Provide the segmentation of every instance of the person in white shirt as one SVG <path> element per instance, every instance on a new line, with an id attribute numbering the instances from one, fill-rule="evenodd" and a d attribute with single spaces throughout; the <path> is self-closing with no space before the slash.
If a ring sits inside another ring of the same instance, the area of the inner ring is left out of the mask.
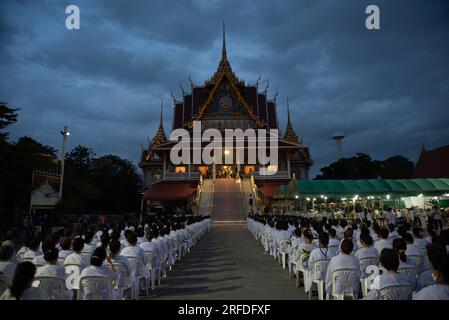
<path id="1" fill-rule="evenodd" d="M 421 259 L 421 263 L 417 264 L 415 259 L 413 262 L 420 271 L 425 271 L 423 270 L 424 260 L 424 255 L 421 249 L 414 245 L 414 240 L 412 235 L 408 233 L 404 233 L 406 234 L 403 234 L 403 239 L 406 241 L 407 247 L 405 254 L 408 257 L 412 256 L 413 257 L 417 257 L 417 259 Z M 412 260 L 413 258 L 409 259 Z"/>
<path id="2" fill-rule="evenodd" d="M 424 233 L 421 227 L 416 227 L 414 229 L 413 227 L 414 244 L 420 249 L 421 249 L 424 254 L 426 253 L 426 248 L 429 243 L 424 239 Z"/>
<path id="3" fill-rule="evenodd" d="M 138 240 L 137 239 L 137 244 L 139 245 L 145 241 L 145 234 L 144 229 L 140 226 L 139 226 L 136 231 L 137 238 Z"/>
<path id="4" fill-rule="evenodd" d="M 109 245 L 109 249 L 110 253 L 109 257 L 111 263 L 118 263 L 123 265 L 125 273 L 124 275 L 127 279 L 130 286 L 134 293 L 134 297 L 137 298 L 139 290 L 138 283 L 136 278 L 131 265 L 129 262 L 128 258 L 119 254 L 121 246 L 121 243 L 117 240 L 112 240 Z M 105 260 L 104 265 L 110 264 Z"/>
<path id="5" fill-rule="evenodd" d="M 44 252 L 44 259 L 46 260 L 47 264 L 43 266 L 38 268 L 36 272 L 36 277 L 42 276 L 47 277 L 55 277 L 66 281 L 67 275 L 63 266 L 58 264 L 58 251 L 55 247 Z M 51 296 L 52 300 L 71 300 L 71 293 L 67 290 L 65 296 Z M 50 297 L 53 293 L 46 292 Z"/>
<path id="6" fill-rule="evenodd" d="M 373 216 L 370 209 L 368 209 L 366 215 L 366 219 L 369 223 L 373 223 Z"/>
<path id="7" fill-rule="evenodd" d="M 391 241 L 388 240 L 389 231 L 385 228 L 381 228 L 379 232 L 380 239 L 374 243 L 374 249 L 375 247 L 380 255 L 381 253 L 384 248 L 388 248 L 392 249 L 392 245 Z"/>
<path id="8" fill-rule="evenodd" d="M 399 271 L 404 268 L 415 268 L 418 272 L 418 269 L 415 264 L 409 262 L 405 253 L 407 249 L 407 245 L 404 239 L 402 238 L 398 238 L 393 240 L 393 244 L 392 245 L 393 249 L 396 253 L 398 255 L 399 261 Z M 410 275 L 409 274 L 410 280 L 410 282 L 413 283 L 413 290 L 414 290 L 416 286 L 417 280 L 414 276 Z"/>
<path id="9" fill-rule="evenodd" d="M 83 270 L 80 275 L 80 282 L 84 276 L 100 276 L 105 277 L 112 281 L 116 280 L 118 276 L 112 267 L 110 268 L 103 265 L 106 258 L 111 265 L 111 260 L 107 257 L 105 248 L 99 247 L 93 251 L 90 261 L 91 265 Z M 83 288 L 83 294 L 80 300 L 92 300 L 93 298 L 92 294 L 89 290 L 89 288 Z M 110 298 L 107 294 L 107 287 L 101 289 L 101 300 L 107 300 Z"/>
<path id="10" fill-rule="evenodd" d="M 21 261 L 32 261 L 34 258 L 35 257 L 43 253 L 42 252 L 40 249 L 40 242 L 37 238 L 33 238 L 29 243 L 29 250 L 26 251 L 23 255 Z"/>
<path id="11" fill-rule="evenodd" d="M 356 274 L 356 276 L 352 285 L 354 296 L 357 297 L 360 290 L 360 266 L 358 261 L 356 257 L 350 254 L 353 251 L 354 245 L 351 239 L 345 239 L 341 244 L 341 252 L 337 255 L 332 258 L 329 263 L 326 275 L 326 281 L 325 283 L 326 291 L 329 295 L 333 290 L 332 278 L 332 274 L 335 270 L 342 269 L 353 269 Z M 337 279 L 336 285 L 338 286 L 335 289 L 336 292 L 342 292 L 343 288 L 341 283 Z"/>
<path id="12" fill-rule="evenodd" d="M 96 248 L 96 244 L 94 240 L 94 233 L 92 230 L 88 230 L 84 236 L 84 243 L 83 252 L 87 253 L 91 255 L 95 248 Z"/>
<path id="13" fill-rule="evenodd" d="M 148 252 L 153 252 L 156 257 L 159 258 L 159 251 L 158 244 L 152 241 L 153 239 L 153 233 L 149 228 L 146 232 L 146 241 L 141 243 L 140 246 L 144 251 L 145 252 L 150 251 Z M 148 263 L 149 263 L 149 261 L 145 262 Z"/>
<path id="14" fill-rule="evenodd" d="M 444 247 L 439 244 L 435 243 L 430 245 L 428 249 L 428 257 L 430 262 L 432 266 L 432 276 L 435 280 L 435 284 L 426 287 L 417 292 L 413 299 L 416 300 L 449 300 L 449 258 Z"/>
<path id="15" fill-rule="evenodd" d="M 84 242 L 82 238 L 78 237 L 73 240 L 72 247 L 73 251 L 74 252 L 70 254 L 65 258 L 64 262 L 64 265 L 72 264 L 79 265 L 81 269 L 81 270 L 88 266 L 89 266 L 90 262 L 87 258 L 86 256 L 81 254 L 84 248 Z"/>
<path id="16" fill-rule="evenodd" d="M 144 251 L 141 247 L 137 245 L 137 238 L 136 234 L 133 232 L 129 234 L 127 239 L 130 245 L 121 250 L 121 255 L 127 257 L 136 257 L 140 259 L 143 267 L 143 275 L 147 281 L 149 280 L 151 276 L 149 272 L 148 268 L 144 267 L 146 264 L 145 262 Z M 133 270 L 135 273 L 137 277 L 138 274 L 138 270 Z"/>
<path id="17" fill-rule="evenodd" d="M 392 224 L 395 225 L 396 220 L 396 216 L 393 212 L 391 208 L 389 208 L 386 214 L 387 222 L 388 224 Z"/>
<path id="18" fill-rule="evenodd" d="M 392 241 L 395 239 L 400 237 L 399 233 L 397 232 L 394 224 L 390 224 L 388 225 L 389 233 L 388 238 L 391 242 Z"/>
<path id="19" fill-rule="evenodd" d="M 61 249 L 59 252 L 58 259 L 61 259 L 59 260 L 64 261 L 69 255 L 73 253 L 72 249 L 71 251 L 72 242 L 72 238 L 68 236 L 64 236 L 60 242 Z"/>
<path id="20" fill-rule="evenodd" d="M 355 252 L 358 248 L 358 247 L 354 241 L 355 240 L 353 236 L 353 230 L 352 228 L 348 228 L 344 233 L 343 239 L 342 239 L 338 248 L 338 252 L 340 252 L 341 248 L 341 243 L 345 240 L 349 240 L 353 242 L 353 249 Z"/>
<path id="21" fill-rule="evenodd" d="M 328 248 L 329 241 L 329 237 L 328 233 L 322 232 L 319 235 L 318 244 L 319 242 L 318 248 L 313 249 L 310 254 L 309 258 L 307 261 L 307 266 L 306 271 L 304 277 L 304 286 L 306 293 L 310 290 L 314 289 L 312 283 L 313 269 L 315 264 L 318 260 L 329 259 L 336 255 L 336 249 Z M 317 275 L 319 280 L 325 280 L 326 270 L 321 270 Z"/>
<path id="22" fill-rule="evenodd" d="M 30 250 L 29 246 L 32 239 L 32 237 L 28 236 L 26 236 L 24 241 L 24 245 L 18 250 L 16 254 L 18 262 L 21 262 L 23 258 L 23 256 L 26 252 Z"/>
<path id="23" fill-rule="evenodd" d="M 12 248 L 9 246 L 1 246 L 0 249 L 0 272 L 10 277 L 11 281 L 12 280 L 16 266 L 16 264 L 10 261 L 11 258 L 14 252 Z"/>
<path id="24" fill-rule="evenodd" d="M 288 257 L 288 261 L 289 271 L 291 274 L 292 270 L 292 263 L 296 261 L 297 257 L 297 253 L 300 247 L 300 244 L 304 242 L 304 238 L 302 237 L 302 233 L 300 228 L 296 228 L 294 232 L 294 235 L 290 240 L 291 243 L 289 247 Z"/>
<path id="25" fill-rule="evenodd" d="M 55 248 L 55 243 L 52 237 L 47 237 L 42 243 L 42 252 Z M 33 258 L 32 262 L 37 268 L 43 266 L 47 264 L 47 262 L 44 258 L 44 253 L 37 255 Z"/>
<path id="26" fill-rule="evenodd" d="M 357 212 L 356 217 L 358 219 L 361 221 L 364 221 L 366 218 L 366 209 L 362 209 L 364 210 Z"/>
<path id="27" fill-rule="evenodd" d="M 361 246 L 355 253 L 354 256 L 360 261 L 361 259 L 368 258 L 378 258 L 379 254 L 376 248 L 373 247 L 373 242 L 372 238 L 369 234 L 369 231 L 362 231 L 360 238 L 360 242 Z M 365 272 L 366 271 L 361 269 L 362 275 L 366 276 Z M 362 264 L 361 267 L 362 269 Z"/>
<path id="28" fill-rule="evenodd" d="M 340 243 L 341 242 L 337 239 L 336 238 L 336 231 L 334 228 L 330 228 L 328 234 L 329 232 L 329 242 L 328 247 L 333 249 L 338 250 Z"/>
<path id="29" fill-rule="evenodd" d="M 396 253 L 392 249 L 386 248 L 381 252 L 380 258 L 380 263 L 387 272 L 380 275 L 375 276 L 366 300 L 378 300 L 382 299 L 379 290 L 384 287 L 392 285 L 406 285 L 410 286 L 410 293 L 406 300 L 410 300 L 412 296 L 412 284 L 406 274 L 398 272 L 399 263 L 399 259 Z"/>
<path id="30" fill-rule="evenodd" d="M 15 271 L 11 287 L 4 292 L 0 297 L 0 300 L 48 300 L 48 297 L 44 291 L 40 288 L 32 287 L 34 281 L 34 277 L 36 272 L 36 267 L 30 262 L 26 261 L 26 262 L 19 263 Z"/>
<path id="31" fill-rule="evenodd" d="M 427 212 L 426 210 L 420 209 L 419 213 L 418 214 L 419 222 L 421 227 L 425 227 L 427 224 L 427 218 L 428 220 Z"/>

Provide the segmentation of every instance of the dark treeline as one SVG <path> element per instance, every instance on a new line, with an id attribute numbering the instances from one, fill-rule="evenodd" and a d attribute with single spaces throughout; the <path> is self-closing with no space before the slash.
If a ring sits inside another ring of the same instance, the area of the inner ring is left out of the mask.
<path id="1" fill-rule="evenodd" d="M 315 179 L 375 179 L 379 178 L 384 179 L 410 179 L 414 168 L 413 162 L 403 156 L 397 155 L 382 161 L 372 159 L 369 155 L 362 153 L 358 153 L 354 156 L 349 158 L 342 158 L 326 167 L 319 169 L 322 173 L 321 175 L 317 175 Z"/>
<path id="2" fill-rule="evenodd" d="M 63 198 L 54 214 L 79 214 L 84 212 L 97 213 L 115 213 L 138 212 L 140 204 L 139 190 L 141 185 L 141 179 L 136 167 L 131 162 L 114 155 L 96 156 L 93 150 L 83 146 L 78 146 L 66 155 Z M 21 222 L 24 215 L 28 214 L 32 187 L 32 171 L 37 170 L 59 172 L 59 160 L 53 147 L 42 144 L 30 137 L 21 137 L 15 142 L 10 141 L 8 136 L 7 127 L 17 122 L 19 109 L 9 107 L 6 103 L 0 102 L 0 224 L 9 226 Z"/>

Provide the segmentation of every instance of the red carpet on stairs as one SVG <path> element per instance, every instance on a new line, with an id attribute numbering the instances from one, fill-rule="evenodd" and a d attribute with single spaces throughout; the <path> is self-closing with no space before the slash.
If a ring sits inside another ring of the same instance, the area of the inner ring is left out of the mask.
<path id="1" fill-rule="evenodd" d="M 214 206 L 214 213 L 213 217 L 214 221 L 240 221 L 244 220 L 243 212 L 242 207 L 242 202 L 239 185 L 232 179 L 217 179 L 215 183 Z"/>

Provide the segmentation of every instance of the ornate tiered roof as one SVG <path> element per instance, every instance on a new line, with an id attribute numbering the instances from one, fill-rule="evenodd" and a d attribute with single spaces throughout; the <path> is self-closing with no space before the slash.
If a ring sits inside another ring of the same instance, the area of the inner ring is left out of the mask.
<path id="1" fill-rule="evenodd" d="M 191 92 L 187 93 L 182 89 L 183 96 L 181 100 L 174 99 L 174 112 L 172 128 L 191 128 L 193 120 L 204 120 L 214 118 L 230 120 L 247 119 L 253 128 L 278 129 L 278 125 L 276 107 L 276 101 L 267 99 L 267 91 L 258 92 L 258 81 L 253 85 L 246 85 L 244 81 L 239 79 L 233 71 L 227 55 L 225 26 L 223 22 L 223 34 L 221 58 L 216 71 L 210 79 L 204 82 L 203 86 L 195 86 L 189 77 L 191 85 Z M 236 109 L 228 112 L 225 117 L 216 110 L 217 102 L 225 90 L 232 99 L 233 106 L 238 106 Z"/>
<path id="2" fill-rule="evenodd" d="M 150 146 L 151 148 L 156 147 L 168 141 L 164 130 L 163 123 L 163 102 L 161 101 L 160 121 L 159 127 L 156 133 L 151 142 Z"/>
<path id="3" fill-rule="evenodd" d="M 288 117 L 286 130 L 284 136 L 284 140 L 294 143 L 299 144 L 299 139 L 293 128 L 293 127 L 291 123 L 289 108 L 289 104 L 288 97 L 287 98 L 287 105 Z"/>

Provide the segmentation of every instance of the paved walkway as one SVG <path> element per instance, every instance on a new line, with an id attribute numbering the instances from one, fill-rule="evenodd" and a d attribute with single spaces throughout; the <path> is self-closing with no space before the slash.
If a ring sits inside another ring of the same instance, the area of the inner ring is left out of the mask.
<path id="1" fill-rule="evenodd" d="M 179 262 L 175 266 L 174 270 L 168 272 L 168 277 L 162 280 L 162 285 L 154 290 L 155 295 L 144 299 L 180 299 L 184 300 L 203 299 L 307 299 L 303 288 L 296 288 L 294 279 L 289 279 L 288 271 L 283 269 L 272 257 L 264 253 L 262 247 L 241 224 L 218 224 L 213 226 L 212 231 L 203 237 L 197 245 Z"/>

